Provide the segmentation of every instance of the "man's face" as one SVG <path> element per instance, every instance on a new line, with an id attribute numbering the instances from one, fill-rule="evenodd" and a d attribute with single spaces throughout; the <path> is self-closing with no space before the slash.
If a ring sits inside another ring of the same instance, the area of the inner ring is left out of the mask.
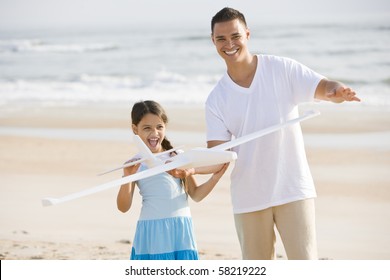
<path id="1" fill-rule="evenodd" d="M 246 57 L 248 53 L 247 46 L 247 42 L 249 38 L 250 33 L 248 29 L 237 19 L 230 21 L 217 23 L 215 24 L 212 36 L 212 40 L 219 54 L 227 63 L 232 62 L 238 62 Z"/>

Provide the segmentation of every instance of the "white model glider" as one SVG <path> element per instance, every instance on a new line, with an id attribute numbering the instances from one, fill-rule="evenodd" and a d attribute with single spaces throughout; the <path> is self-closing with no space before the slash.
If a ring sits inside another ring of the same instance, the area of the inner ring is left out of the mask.
<path id="1" fill-rule="evenodd" d="M 160 153 L 154 154 L 151 153 L 149 149 L 144 154 L 140 153 L 141 157 L 140 159 L 126 163 L 126 164 L 122 165 L 110 170 L 103 172 L 97 175 L 99 176 L 127 167 L 143 162 L 147 162 L 146 163 L 148 167 L 152 167 L 158 164 L 162 164 L 162 160 L 159 158 L 163 155 L 171 153 L 178 150 L 182 148 L 184 146 L 180 146 Z M 144 151 L 145 144 L 143 142 L 138 136 L 134 135 L 134 140 L 139 149 L 139 151 Z M 153 155 L 151 156 L 156 158 L 146 157 L 151 154 Z M 130 161 L 131 159 L 127 160 Z"/>
<path id="2" fill-rule="evenodd" d="M 216 165 L 233 161 L 238 157 L 234 151 L 226 151 L 231 148 L 245 143 L 276 131 L 285 127 L 319 115 L 319 111 L 308 111 L 302 116 L 288 121 L 284 123 L 275 125 L 267 128 L 238 138 L 233 140 L 211 148 L 195 148 L 177 155 L 169 159 L 168 164 L 159 158 L 162 154 L 153 155 L 149 149 L 136 134 L 134 139 L 140 151 L 141 159 L 127 164 L 101 174 L 103 174 L 128 166 L 136 164 L 144 161 L 148 165 L 149 169 L 115 180 L 78 192 L 59 198 L 46 198 L 42 199 L 43 206 L 50 206 L 79 198 L 96 193 L 131 182 L 137 181 L 149 177 L 171 170 L 178 168 L 182 169 Z M 165 152 L 165 154 L 178 149 L 173 149 Z"/>

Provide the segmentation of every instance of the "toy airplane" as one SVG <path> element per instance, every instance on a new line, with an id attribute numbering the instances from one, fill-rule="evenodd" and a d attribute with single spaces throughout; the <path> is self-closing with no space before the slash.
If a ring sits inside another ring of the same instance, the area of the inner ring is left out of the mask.
<path id="1" fill-rule="evenodd" d="M 155 155 L 154 155 L 139 137 L 135 135 L 134 139 L 141 155 L 141 159 L 127 164 L 101 174 L 103 174 L 128 166 L 134 165 L 141 162 L 145 162 L 149 168 L 146 170 L 115 180 L 78 192 L 59 198 L 46 198 L 42 199 L 43 206 L 49 206 L 65 202 L 103 191 L 108 189 L 156 175 L 164 172 L 178 168 L 182 169 L 216 165 L 234 161 L 237 157 L 236 153 L 232 151 L 226 151 L 234 147 L 240 145 L 276 131 L 285 127 L 316 116 L 320 114 L 318 111 L 307 111 L 303 116 L 288 121 L 284 123 L 275 125 L 261 130 L 235 139 L 217 146 L 210 148 L 195 148 L 177 155 L 169 159 L 170 162 L 166 163 L 158 157 L 162 155 L 178 149 L 174 149 Z"/>
<path id="2" fill-rule="evenodd" d="M 181 149 L 184 146 L 180 146 L 160 153 L 154 154 L 151 153 L 149 149 L 146 152 L 145 147 L 146 147 L 142 140 L 136 135 L 134 135 L 134 140 L 136 144 L 141 152 L 144 151 L 144 154 L 140 153 L 142 157 L 139 160 L 133 161 L 110 170 L 104 172 L 97 175 L 99 176 L 127 167 L 143 162 L 147 162 L 146 163 L 148 167 L 152 167 L 156 165 L 157 164 L 161 164 L 162 161 L 158 159 L 163 155 L 168 154 Z"/>

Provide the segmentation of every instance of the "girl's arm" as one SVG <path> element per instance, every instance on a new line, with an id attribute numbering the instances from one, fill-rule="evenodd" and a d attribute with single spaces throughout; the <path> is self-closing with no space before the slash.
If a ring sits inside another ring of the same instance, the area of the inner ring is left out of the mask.
<path id="1" fill-rule="evenodd" d="M 117 196 L 117 209 L 124 213 L 128 211 L 131 208 L 133 197 L 135 186 L 135 182 L 130 183 L 132 184 L 129 183 L 121 185 L 120 189 Z M 136 173 L 140 165 L 141 164 L 135 164 L 137 165 L 130 166 L 123 169 L 123 172 L 124 176 L 128 176 Z M 133 159 L 125 163 L 137 160 Z"/>
<path id="2" fill-rule="evenodd" d="M 197 184 L 193 176 L 190 176 L 186 178 L 186 185 L 188 189 L 188 193 L 191 198 L 195 201 L 198 202 L 202 200 L 204 198 L 211 192 L 218 182 L 227 169 L 229 165 L 228 163 L 222 166 L 218 171 L 213 174 L 209 180 L 199 186 L 197 186 Z"/>
<path id="3" fill-rule="evenodd" d="M 131 184 L 129 183 L 122 185 L 118 193 L 117 198 L 117 206 L 118 210 L 124 213 L 128 211 L 131 208 L 133 197 L 135 187 L 135 183 L 133 181 Z"/>

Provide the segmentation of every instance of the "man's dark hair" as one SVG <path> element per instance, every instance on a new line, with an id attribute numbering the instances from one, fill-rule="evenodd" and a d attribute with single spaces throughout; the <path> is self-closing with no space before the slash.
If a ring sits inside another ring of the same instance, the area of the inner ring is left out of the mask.
<path id="1" fill-rule="evenodd" d="M 245 27 L 247 27 L 246 21 L 244 15 L 240 12 L 239 11 L 232 8 L 226 7 L 225 7 L 217 13 L 214 16 L 211 21 L 211 31 L 213 34 L 213 30 L 216 23 L 224 22 L 233 20 L 237 19 L 244 24 Z"/>

